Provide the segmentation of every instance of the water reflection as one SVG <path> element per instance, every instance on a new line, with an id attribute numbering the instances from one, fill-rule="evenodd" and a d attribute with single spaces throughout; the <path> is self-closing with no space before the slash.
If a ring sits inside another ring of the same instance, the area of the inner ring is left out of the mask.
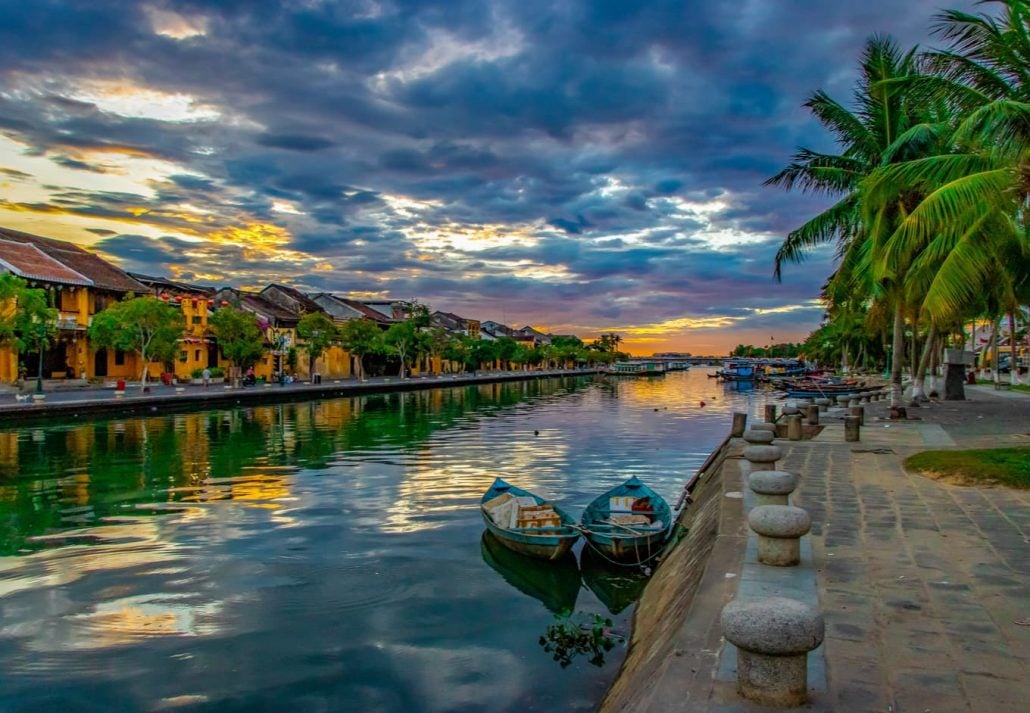
<path id="1" fill-rule="evenodd" d="M 585 585 L 605 606 L 610 613 L 619 614 L 639 599 L 649 578 L 640 567 L 616 566 L 607 562 L 589 547 L 584 547 L 581 553 L 580 562 L 582 580 Z"/>
<path id="2" fill-rule="evenodd" d="M 552 561 L 546 561 L 519 554 L 507 548 L 488 531 L 483 531 L 481 549 L 483 561 L 502 576 L 506 581 L 521 592 L 539 601 L 550 611 L 555 614 L 568 613 L 574 610 L 581 585 L 580 573 L 574 555 L 570 552 L 563 558 Z"/>
<path id="3" fill-rule="evenodd" d="M 97 710 L 148 710 L 173 704 L 215 710 L 261 707 L 367 711 L 592 710 L 618 665 L 621 648 L 598 669 L 579 659 L 561 671 L 536 641 L 560 609 L 610 616 L 601 595 L 582 588 L 576 566 L 529 577 L 482 541 L 478 499 L 496 476 L 559 498 L 576 515 L 608 483 L 639 473 L 669 501 L 727 431 L 730 410 L 762 406 L 722 393 L 704 410 L 696 405 L 713 387 L 703 377 L 671 374 L 659 383 L 600 384 L 588 378 L 525 382 L 42 427 L 0 430 L 0 661 L 4 674 L 0 709 L 80 709 L 85 696 Z M 610 617 L 624 630 L 633 607 Z"/>

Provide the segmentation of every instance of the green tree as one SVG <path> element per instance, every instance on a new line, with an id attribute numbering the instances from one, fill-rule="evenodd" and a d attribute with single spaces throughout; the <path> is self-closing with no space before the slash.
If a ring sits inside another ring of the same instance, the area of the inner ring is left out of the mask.
<path id="1" fill-rule="evenodd" d="M 350 319 L 340 327 L 338 334 L 343 347 L 358 359 L 359 379 L 365 380 L 365 367 L 364 360 L 366 356 L 383 352 L 384 347 L 383 332 L 373 322 L 363 319 Z"/>
<path id="2" fill-rule="evenodd" d="M 408 360 L 415 350 L 418 334 L 417 329 L 413 320 L 408 319 L 391 325 L 383 335 L 383 339 L 388 348 L 397 355 L 400 361 L 399 376 L 404 377 L 408 369 Z"/>
<path id="3" fill-rule="evenodd" d="M 264 355 L 265 349 L 264 336 L 259 326 L 255 314 L 231 306 L 219 308 L 210 318 L 209 323 L 223 355 L 233 367 L 246 368 L 252 366 Z"/>
<path id="4" fill-rule="evenodd" d="M 495 342 L 497 354 L 497 358 L 501 360 L 505 369 L 510 369 L 512 363 L 515 359 L 518 353 L 519 343 L 511 337 L 503 336 L 498 338 Z"/>
<path id="5" fill-rule="evenodd" d="M 807 251 L 820 244 L 835 241 L 841 261 L 827 288 L 827 294 L 861 295 L 866 300 L 886 300 L 893 309 L 894 358 L 892 362 L 892 407 L 900 407 L 906 301 L 905 278 L 908 265 L 899 263 L 891 274 L 875 269 L 884 252 L 886 240 L 917 202 L 917 193 L 872 196 L 864 182 L 880 167 L 922 157 L 940 138 L 938 128 L 940 117 L 932 113 L 942 107 L 927 103 L 925 93 L 911 91 L 911 81 L 920 71 L 914 50 L 902 54 L 890 39 L 876 36 L 868 41 L 860 63 L 860 77 L 855 90 L 855 110 L 849 110 L 819 90 L 805 104 L 821 123 L 832 133 L 841 149 L 839 154 L 825 154 L 801 148 L 789 166 L 765 183 L 838 197 L 838 202 L 787 235 L 776 255 L 774 274 L 779 280 L 784 262 L 802 262 Z"/>
<path id="6" fill-rule="evenodd" d="M 331 319 L 324 312 L 311 312 L 303 316 L 299 321 L 297 327 L 297 333 L 299 338 L 304 340 L 309 362 L 309 372 L 311 380 L 314 381 L 315 363 L 330 347 L 338 338 L 337 328 Z"/>
<path id="7" fill-rule="evenodd" d="M 59 313 L 57 309 L 50 306 L 45 289 L 30 288 L 24 279 L 9 273 L 5 273 L 0 276 L 0 343 L 10 345 L 17 354 L 34 351 L 40 354 L 39 373 L 37 379 L 37 392 L 42 392 L 42 353 L 52 344 L 58 333 L 57 320 Z"/>
<path id="8" fill-rule="evenodd" d="M 142 362 L 140 385 L 145 389 L 150 361 L 171 362 L 177 353 L 185 324 L 182 314 L 178 309 L 154 297 L 148 296 L 134 297 L 130 295 L 128 299 L 116 303 L 95 315 L 88 331 L 92 344 L 97 348 L 110 348 L 137 354 Z"/>

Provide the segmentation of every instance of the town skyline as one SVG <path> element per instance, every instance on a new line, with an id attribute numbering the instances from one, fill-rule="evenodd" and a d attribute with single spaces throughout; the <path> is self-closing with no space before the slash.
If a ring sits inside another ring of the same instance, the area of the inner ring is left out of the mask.
<path id="1" fill-rule="evenodd" d="M 132 271 L 202 284 L 255 288 L 277 281 L 299 289 L 422 301 L 435 309 L 585 338 L 616 331 L 631 354 L 659 352 L 726 353 L 737 344 L 801 341 L 820 321 L 819 289 L 832 269 L 833 248 L 823 248 L 773 282 L 773 254 L 787 232 L 824 203 L 818 198 L 763 187 L 761 182 L 787 164 L 798 145 L 832 149 L 801 103 L 818 88 L 845 102 L 850 98 L 855 59 L 869 35 L 890 30 L 901 46 L 930 45 L 935 2 L 795 3 L 788 8 L 657 2 L 637 7 L 572 2 L 538 7 L 528 3 L 223 3 L 215 8 L 190 0 L 154 2 L 11 4 L 0 37 L 0 226 L 79 243 Z M 795 41 L 801 25 L 819 29 Z"/>

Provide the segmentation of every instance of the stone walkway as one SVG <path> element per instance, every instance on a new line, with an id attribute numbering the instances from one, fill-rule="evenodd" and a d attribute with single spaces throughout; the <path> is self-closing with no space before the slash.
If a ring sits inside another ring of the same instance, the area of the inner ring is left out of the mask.
<path id="1" fill-rule="evenodd" d="M 787 569 L 756 564 L 743 515 L 752 501 L 738 472 L 741 443 L 735 438 L 723 471 L 722 517 L 715 551 L 707 562 L 698 594 L 687 611 L 667 612 L 667 626 L 676 627 L 674 656 L 645 679 L 618 682 L 623 690 L 645 690 L 640 696 L 623 695 L 606 702 L 604 710 L 635 713 L 677 710 L 716 713 L 754 713 L 771 710 L 745 701 L 735 691 L 735 650 L 718 636 L 720 608 L 731 598 L 783 594 L 818 604 L 826 620 L 826 639 L 809 661 L 810 702 L 802 710 L 809 712 L 941 713 L 946 712 L 1022 713 L 1030 708 L 1030 492 L 1000 487 L 960 487 L 905 473 L 902 463 L 906 456 L 927 449 L 1030 445 L 1030 395 L 968 388 L 968 402 L 938 402 L 910 410 L 911 421 L 888 422 L 886 401 L 868 404 L 860 443 L 844 443 L 841 412 L 824 420 L 824 431 L 812 441 L 776 441 L 785 451 L 778 467 L 801 475 L 792 503 L 808 509 L 814 522 L 799 567 Z M 732 545 L 744 552 L 719 554 L 720 543 Z"/>
<path id="2" fill-rule="evenodd" d="M 924 420 L 900 423 L 883 420 L 886 404 L 870 404 L 861 443 L 843 443 L 841 426 L 830 426 L 814 441 L 790 444 L 782 468 L 803 474 L 795 503 L 809 510 L 813 518 L 812 546 L 818 575 L 819 599 L 827 624 L 825 647 L 828 664 L 830 711 L 1026 711 L 1030 695 L 1030 494 L 1023 490 L 950 486 L 903 471 L 903 458 L 922 449 L 955 446 L 1030 445 L 1030 397 L 1017 401 L 984 392 L 973 391 L 970 402 L 947 402 L 911 411 Z"/>

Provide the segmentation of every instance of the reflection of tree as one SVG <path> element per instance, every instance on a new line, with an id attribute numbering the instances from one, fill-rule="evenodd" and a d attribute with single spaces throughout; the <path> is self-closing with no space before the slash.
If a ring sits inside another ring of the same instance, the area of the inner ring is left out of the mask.
<path id="1" fill-rule="evenodd" d="M 588 663 L 599 667 L 604 664 L 605 653 L 613 648 L 616 642 L 624 642 L 624 638 L 611 630 L 612 620 L 599 615 L 582 612 L 572 613 L 567 611 L 556 615 L 553 623 L 549 625 L 539 641 L 545 652 L 552 653 L 552 657 L 564 669 L 579 655 L 589 656 Z"/>
<path id="2" fill-rule="evenodd" d="M 257 467 L 323 469 L 344 453 L 420 448 L 434 433 L 468 419 L 562 390 L 565 394 L 583 388 L 586 380 L 565 380 L 517 382 L 351 398 L 121 420 L 94 421 L 72 427 L 40 428 L 0 432 L 7 449 L 0 461 L 0 555 L 13 555 L 47 546 L 31 538 L 102 524 L 107 518 L 161 514 L 168 511 L 146 505 L 198 499 L 197 489 L 211 479 L 235 479 Z M 226 497 L 233 497 L 231 488 L 218 491 Z"/>

